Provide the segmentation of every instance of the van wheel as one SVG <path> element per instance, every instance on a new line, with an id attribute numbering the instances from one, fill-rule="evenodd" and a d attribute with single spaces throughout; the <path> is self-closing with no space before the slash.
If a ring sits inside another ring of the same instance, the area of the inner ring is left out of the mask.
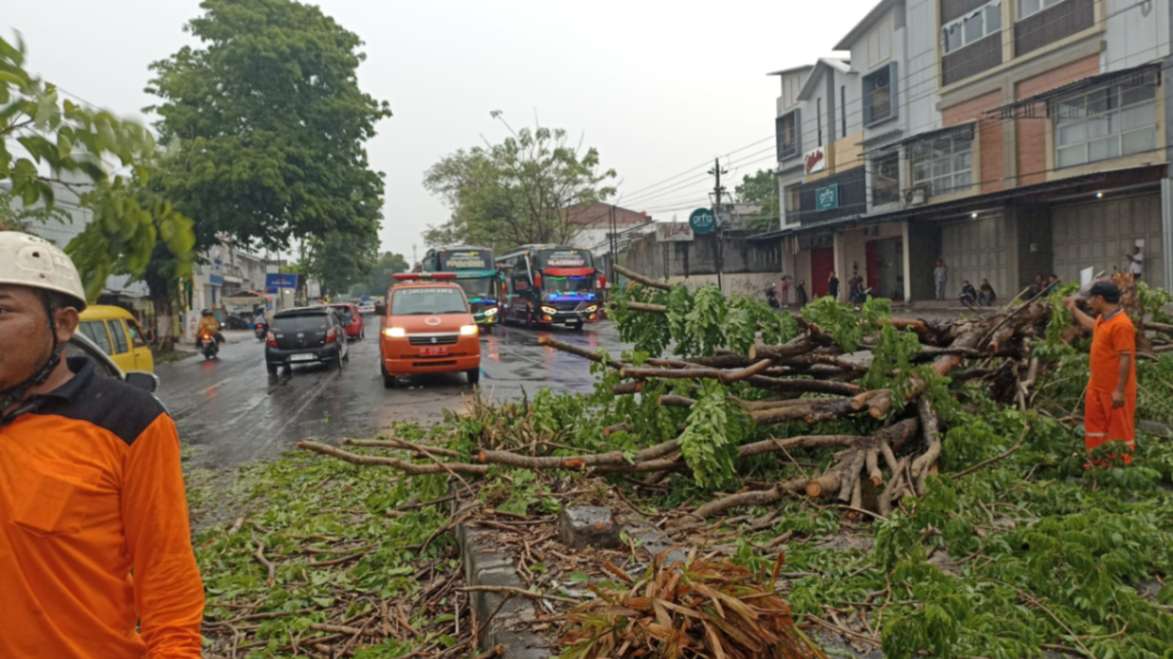
<path id="1" fill-rule="evenodd" d="M 467 380 L 470 385 L 478 385 L 480 378 L 480 367 L 466 371 Z"/>
<path id="2" fill-rule="evenodd" d="M 383 384 L 386 389 L 391 389 L 395 388 L 396 384 L 396 377 L 390 374 L 384 373 L 382 377 L 383 379 Z"/>
<path id="3" fill-rule="evenodd" d="M 279 366 L 278 364 L 271 362 L 266 362 L 267 371 L 270 376 L 275 376 L 278 374 Z"/>

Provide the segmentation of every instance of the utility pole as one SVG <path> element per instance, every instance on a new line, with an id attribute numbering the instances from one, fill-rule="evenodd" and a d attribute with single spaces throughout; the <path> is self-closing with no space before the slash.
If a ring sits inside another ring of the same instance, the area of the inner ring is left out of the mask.
<path id="1" fill-rule="evenodd" d="M 617 228 L 616 219 L 616 208 L 613 203 L 610 207 L 609 222 L 609 263 L 607 276 L 609 284 L 615 281 L 615 264 L 617 256 L 617 239 L 616 232 Z"/>
<path id="2" fill-rule="evenodd" d="M 721 202 L 724 189 L 721 184 L 721 175 L 728 172 L 722 169 L 718 157 L 715 161 L 714 168 L 707 173 L 715 176 L 714 199 L 713 213 L 717 224 L 717 229 L 715 235 L 715 256 L 718 288 L 723 291 L 722 279 L 723 265 L 723 223 L 721 219 Z"/>

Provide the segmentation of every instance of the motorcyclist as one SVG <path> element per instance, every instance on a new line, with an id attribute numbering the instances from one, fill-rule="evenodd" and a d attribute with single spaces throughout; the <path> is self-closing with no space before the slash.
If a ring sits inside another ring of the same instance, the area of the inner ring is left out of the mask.
<path id="1" fill-rule="evenodd" d="M 81 280 L 70 258 L 52 243 L 21 232 L 0 232 L 0 393 L 0 581 L 0 611 L 4 612 L 0 657 L 101 657 L 105 659 L 190 658 L 200 657 L 203 590 L 191 545 L 177 431 L 173 421 L 153 395 L 98 372 L 90 358 L 65 356 L 65 349 L 79 326 L 79 312 L 87 306 Z"/>
<path id="2" fill-rule="evenodd" d="M 218 344 L 225 342 L 221 330 L 221 325 L 210 309 L 203 309 L 201 313 L 201 319 L 198 328 L 196 346 L 202 349 L 202 337 L 206 335 L 212 335 Z"/>
<path id="3" fill-rule="evenodd" d="M 267 320 L 264 307 L 258 305 L 254 310 L 254 318 L 253 316 L 254 327 L 258 325 L 267 325 Z"/>

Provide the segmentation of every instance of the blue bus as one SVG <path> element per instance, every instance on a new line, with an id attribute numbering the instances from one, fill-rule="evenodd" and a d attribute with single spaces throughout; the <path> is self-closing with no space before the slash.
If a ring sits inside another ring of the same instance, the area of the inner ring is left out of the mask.
<path id="1" fill-rule="evenodd" d="M 485 332 L 489 333 L 497 321 L 500 310 L 500 281 L 492 249 L 476 246 L 454 246 L 429 249 L 425 254 L 421 264 L 421 271 L 425 273 L 450 272 L 456 274 L 456 281 L 464 290 L 471 306 L 475 320 Z"/>

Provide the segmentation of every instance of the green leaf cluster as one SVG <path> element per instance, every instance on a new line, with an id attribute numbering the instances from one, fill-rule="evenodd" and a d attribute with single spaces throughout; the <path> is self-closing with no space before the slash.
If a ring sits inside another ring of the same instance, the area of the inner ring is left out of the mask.
<path id="1" fill-rule="evenodd" d="M 153 153 L 155 143 L 149 132 L 139 123 L 118 118 L 108 111 L 89 108 L 62 97 L 57 87 L 34 76 L 25 69 L 26 47 L 18 32 L 15 44 L 0 36 L 0 182 L 9 187 L 9 194 L 27 208 L 39 203 L 51 208 L 55 200 L 51 179 L 62 172 L 77 173 L 81 179 L 96 182 L 107 181 L 109 165 L 103 160 L 108 157 L 116 158 L 121 165 L 130 166 Z"/>

